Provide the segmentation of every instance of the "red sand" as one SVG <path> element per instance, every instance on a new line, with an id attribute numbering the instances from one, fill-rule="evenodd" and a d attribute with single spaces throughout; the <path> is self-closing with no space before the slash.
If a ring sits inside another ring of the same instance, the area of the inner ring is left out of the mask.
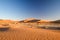
<path id="1" fill-rule="evenodd" d="M 60 33 L 50 31 L 50 30 L 39 29 L 29 28 L 25 28 L 21 27 L 18 29 L 11 29 L 5 32 L 0 32 L 0 40 L 60 40 Z"/>
<path id="2" fill-rule="evenodd" d="M 19 24 L 10 24 L 10 25 L 12 28 L 7 31 L 0 31 L 0 40 L 60 40 L 60 32 L 56 32 L 51 30 L 40 29 L 34 28 L 30 28 L 25 25 L 21 24 L 17 23 Z"/>

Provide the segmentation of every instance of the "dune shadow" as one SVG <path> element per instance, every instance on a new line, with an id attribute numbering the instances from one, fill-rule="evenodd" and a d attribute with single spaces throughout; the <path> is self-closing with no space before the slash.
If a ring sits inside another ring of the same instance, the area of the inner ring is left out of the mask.
<path id="1" fill-rule="evenodd" d="M 6 28 L 0 28 L 0 31 L 7 31 L 11 28 L 8 27 Z"/>
<path id="2" fill-rule="evenodd" d="M 56 30 L 60 30 L 60 27 L 49 27 L 46 29 Z"/>
<path id="3" fill-rule="evenodd" d="M 60 27 L 37 27 L 40 28 L 44 29 L 55 30 L 60 30 Z"/>

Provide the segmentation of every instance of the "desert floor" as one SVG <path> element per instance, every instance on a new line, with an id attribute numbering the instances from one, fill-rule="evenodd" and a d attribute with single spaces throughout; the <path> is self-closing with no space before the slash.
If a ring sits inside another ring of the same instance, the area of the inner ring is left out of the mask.
<path id="1" fill-rule="evenodd" d="M 26 25 L 21 24 L 19 23 L 15 24 L 13 23 L 9 23 L 9 25 L 7 26 L 11 27 L 9 30 L 4 31 L 0 31 L 0 40 L 60 40 L 60 30 L 53 30 L 47 29 L 35 28 L 30 28 Z M 1 24 L 3 25 L 0 26 L 6 26 L 6 25 Z"/>
<path id="2" fill-rule="evenodd" d="M 0 31 L 0 40 L 60 40 L 60 34 L 59 30 L 55 30 L 57 31 L 53 30 L 42 29 L 32 28 L 24 27 L 24 25 L 19 26 L 21 27 L 16 28 L 12 28 L 6 31 Z"/>

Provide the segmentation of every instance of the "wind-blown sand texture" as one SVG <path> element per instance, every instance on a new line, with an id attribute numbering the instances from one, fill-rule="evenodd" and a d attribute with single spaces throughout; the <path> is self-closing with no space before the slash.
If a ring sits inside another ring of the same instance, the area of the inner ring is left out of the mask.
<path id="1" fill-rule="evenodd" d="M 25 25 L 21 24 L 17 23 L 19 24 L 12 24 L 8 25 L 12 27 L 8 30 L 6 31 L 0 31 L 0 40 L 60 40 L 60 32 L 56 32 L 51 30 L 41 29 L 34 28 L 30 28 Z"/>
<path id="2" fill-rule="evenodd" d="M 20 28 L 18 29 L 11 29 L 7 31 L 1 32 L 0 33 L 0 40 L 60 40 L 60 33 L 56 32 L 53 32 L 49 30 L 38 29 L 26 28 Z"/>

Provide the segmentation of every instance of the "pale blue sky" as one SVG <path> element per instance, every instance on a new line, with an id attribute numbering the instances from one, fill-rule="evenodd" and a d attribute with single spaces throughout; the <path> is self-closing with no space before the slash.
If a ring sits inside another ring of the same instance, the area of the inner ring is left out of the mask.
<path id="1" fill-rule="evenodd" d="M 28 18 L 36 18 L 40 19 L 53 20 L 60 19 L 60 1 L 54 0 L 56 1 L 51 1 L 53 0 L 49 1 L 51 0 L 48 1 L 44 0 L 43 1 L 39 0 L 41 1 L 35 0 L 36 1 L 32 0 L 27 1 L 29 0 L 0 0 L 0 19 L 9 19 L 18 20 L 22 20 Z"/>

